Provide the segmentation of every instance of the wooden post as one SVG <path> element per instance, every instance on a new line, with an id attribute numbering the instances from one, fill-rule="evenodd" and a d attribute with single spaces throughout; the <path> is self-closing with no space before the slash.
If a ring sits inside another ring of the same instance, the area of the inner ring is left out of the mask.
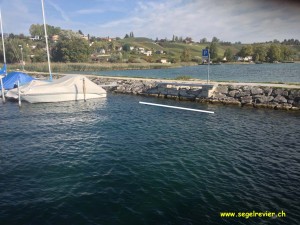
<path id="1" fill-rule="evenodd" d="M 84 97 L 84 101 L 86 101 L 86 89 L 85 82 L 85 78 L 83 78 L 83 91 Z"/>
<path id="2" fill-rule="evenodd" d="M 5 102 L 5 91 L 2 79 L 1 77 L 0 81 L 1 79 L 1 90 L 2 100 L 4 104 Z"/>

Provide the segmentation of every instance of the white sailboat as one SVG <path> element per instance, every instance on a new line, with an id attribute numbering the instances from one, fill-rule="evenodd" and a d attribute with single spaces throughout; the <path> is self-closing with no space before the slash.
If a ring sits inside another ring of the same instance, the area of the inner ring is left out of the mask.
<path id="1" fill-rule="evenodd" d="M 106 91 L 102 88 L 84 76 L 76 75 L 77 76 L 69 75 L 53 81 L 45 83 L 45 81 L 38 80 L 34 80 L 27 84 L 20 87 L 18 92 L 17 88 L 7 92 L 6 97 L 11 98 L 18 99 L 19 92 L 21 96 L 21 99 L 31 103 L 50 102 L 58 102 L 67 101 L 82 100 L 106 97 Z"/>
<path id="2" fill-rule="evenodd" d="M 57 102 L 79 100 L 83 100 L 106 97 L 106 91 L 101 87 L 89 80 L 87 77 L 78 75 L 72 75 L 66 76 L 56 80 L 52 80 L 49 51 L 46 24 L 44 10 L 44 2 L 45 1 L 41 0 L 42 4 L 43 19 L 44 25 L 46 43 L 50 81 L 34 80 L 27 84 L 15 89 L 13 89 L 7 92 L 6 97 L 11 98 L 24 100 L 31 103 L 53 102 Z"/>

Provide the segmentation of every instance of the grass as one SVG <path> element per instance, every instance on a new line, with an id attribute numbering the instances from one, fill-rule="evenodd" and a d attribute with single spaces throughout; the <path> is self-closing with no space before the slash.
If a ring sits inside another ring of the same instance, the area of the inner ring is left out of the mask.
<path id="1" fill-rule="evenodd" d="M 85 71 L 94 71 L 115 70 L 138 69 L 158 69 L 171 68 L 179 65 L 170 64 L 148 63 L 51 63 L 51 68 L 52 72 L 72 72 L 76 71 L 80 72 Z M 44 72 L 48 72 L 48 64 L 46 63 L 27 63 L 24 67 L 26 71 Z M 19 64 L 11 64 L 7 66 L 9 70 L 21 70 L 21 68 Z"/>
<path id="2" fill-rule="evenodd" d="M 175 77 L 175 80 L 189 80 L 193 79 L 193 77 L 186 75 L 183 75 Z"/>

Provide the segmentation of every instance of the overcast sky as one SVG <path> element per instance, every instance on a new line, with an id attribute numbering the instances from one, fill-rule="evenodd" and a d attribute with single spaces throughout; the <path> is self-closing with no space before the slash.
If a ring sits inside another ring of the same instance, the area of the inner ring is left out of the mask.
<path id="1" fill-rule="evenodd" d="M 276 39 L 281 40 L 293 38 L 300 40 L 300 0 L 178 0 L 63 0 L 45 0 L 46 24 L 76 31 L 80 30 L 85 34 L 96 36 L 123 37 L 132 31 L 136 37 L 161 38 L 171 39 L 173 35 L 185 37 L 192 37 L 195 42 L 205 37 L 210 41 L 214 36 L 224 41 L 248 43 L 270 41 Z M 1 6 L 4 33 L 29 34 L 29 28 L 31 24 L 42 24 L 41 0 L 0 0 Z"/>

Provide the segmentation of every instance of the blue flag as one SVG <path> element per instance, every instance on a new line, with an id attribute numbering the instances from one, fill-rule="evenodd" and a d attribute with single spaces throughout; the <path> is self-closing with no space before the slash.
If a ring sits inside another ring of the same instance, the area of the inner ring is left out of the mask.
<path id="1" fill-rule="evenodd" d="M 0 75 L 5 74 L 5 76 L 7 71 L 6 64 L 4 64 L 2 68 L 0 70 Z"/>

